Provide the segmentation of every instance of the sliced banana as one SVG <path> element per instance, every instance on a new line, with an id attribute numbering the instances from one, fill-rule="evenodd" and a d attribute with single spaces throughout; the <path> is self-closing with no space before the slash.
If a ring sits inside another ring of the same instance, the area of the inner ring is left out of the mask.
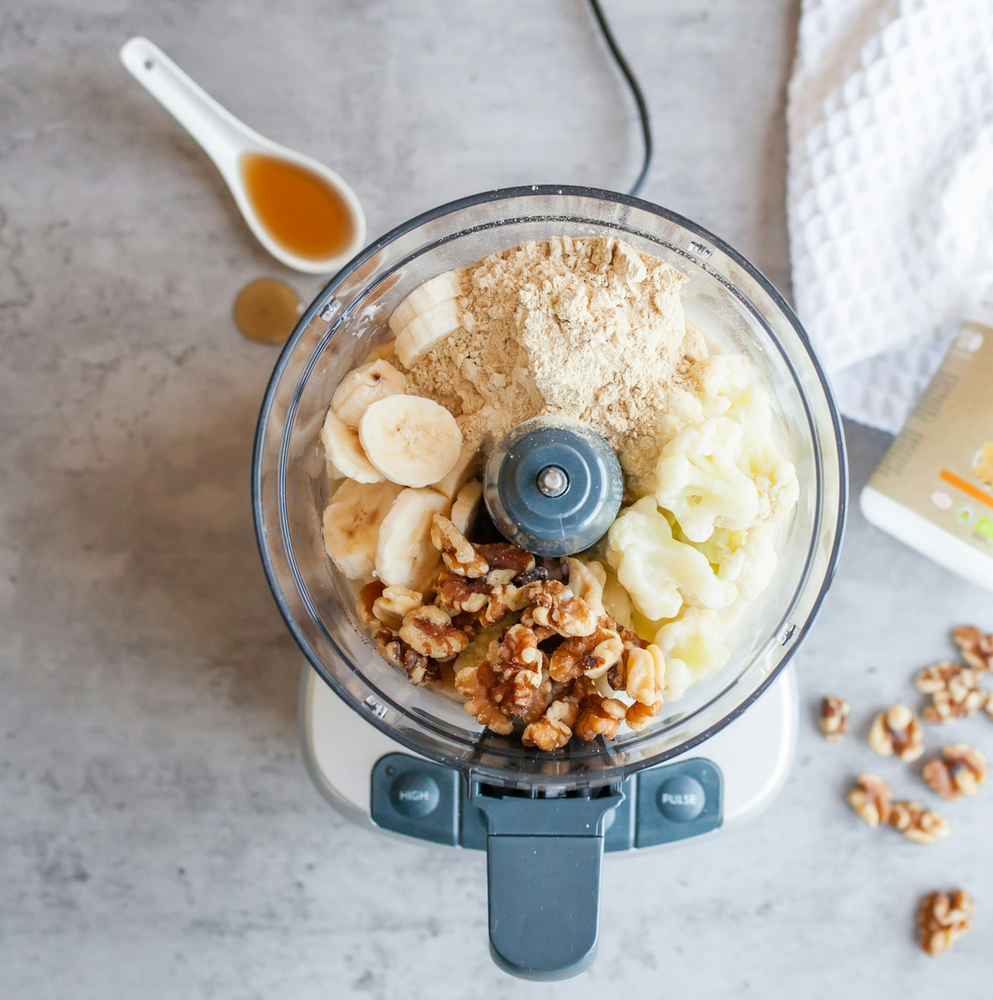
<path id="1" fill-rule="evenodd" d="M 438 482 L 431 484 L 432 488 L 442 493 L 450 498 L 454 498 L 466 482 L 478 474 L 482 467 L 482 452 L 464 445 L 460 452 L 458 459 L 452 469 Z"/>
<path id="2" fill-rule="evenodd" d="M 461 296 L 461 271 L 451 271 L 436 276 L 415 289 L 399 304 L 390 317 L 389 325 L 394 334 L 399 334 L 412 320 L 439 304 Z"/>
<path id="3" fill-rule="evenodd" d="M 442 479 L 452 470 L 459 458 L 463 444 L 461 432 L 454 418 L 446 408 L 427 398 L 396 393 L 368 405 L 359 423 L 358 436 L 366 457 L 379 472 L 390 481 L 411 487 L 425 487 Z"/>
<path id="4" fill-rule="evenodd" d="M 434 514 L 447 514 L 450 506 L 448 499 L 434 490 L 408 488 L 399 493 L 379 527 L 375 558 L 375 574 L 386 586 L 401 586 L 416 590 L 423 579 L 427 577 L 440 559 L 440 551 L 431 544 L 431 530 Z"/>
<path id="5" fill-rule="evenodd" d="M 381 524 L 402 490 L 400 486 L 390 483 L 361 484 L 347 479 L 335 493 L 324 513 L 323 526 L 325 549 L 337 568 L 349 579 L 361 579 L 371 576 L 375 567 L 375 560 Z"/>
<path id="6" fill-rule="evenodd" d="M 440 303 L 413 318 L 396 336 L 397 357 L 404 366 L 409 368 L 428 353 L 432 348 L 442 341 L 460 326 L 460 308 L 456 298 Z"/>
<path id="7" fill-rule="evenodd" d="M 332 398 L 331 407 L 341 421 L 352 427 L 357 427 L 362 415 L 370 404 L 389 395 L 406 393 L 406 377 L 386 360 L 377 360 L 361 366 L 348 373 L 339 384 Z"/>
<path id="8" fill-rule="evenodd" d="M 384 481 L 384 475 L 370 463 L 363 450 L 357 430 L 340 420 L 333 409 L 329 409 L 321 433 L 321 440 L 325 450 L 326 459 L 344 476 L 360 483 L 376 483 Z"/>
<path id="9" fill-rule="evenodd" d="M 478 480 L 473 480 L 464 484 L 459 491 L 452 505 L 450 520 L 463 535 L 467 536 L 471 531 L 477 515 L 483 493 L 483 484 Z"/>

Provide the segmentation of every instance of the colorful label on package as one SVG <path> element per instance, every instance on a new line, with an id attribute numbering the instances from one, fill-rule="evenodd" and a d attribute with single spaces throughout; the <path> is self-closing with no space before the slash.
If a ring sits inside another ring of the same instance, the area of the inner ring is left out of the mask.
<path id="1" fill-rule="evenodd" d="M 993 558 L 993 329 L 970 323 L 963 326 L 940 367 L 870 481 L 868 485 Z"/>

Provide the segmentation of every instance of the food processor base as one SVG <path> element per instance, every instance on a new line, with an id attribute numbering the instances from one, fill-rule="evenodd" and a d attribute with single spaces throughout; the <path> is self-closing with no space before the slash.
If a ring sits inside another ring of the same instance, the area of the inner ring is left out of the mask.
<path id="1" fill-rule="evenodd" d="M 798 693 L 794 669 L 791 664 L 748 710 L 715 735 L 683 754 L 634 776 L 624 783 L 625 801 L 605 834 L 606 852 L 668 848 L 690 839 L 709 838 L 758 814 L 771 803 L 785 782 L 794 755 L 799 713 Z M 301 674 L 299 715 L 302 744 L 309 773 L 322 794 L 340 814 L 359 824 L 384 832 L 454 846 L 485 849 L 485 827 L 458 772 L 416 756 L 368 723 L 335 695 L 307 663 Z"/>

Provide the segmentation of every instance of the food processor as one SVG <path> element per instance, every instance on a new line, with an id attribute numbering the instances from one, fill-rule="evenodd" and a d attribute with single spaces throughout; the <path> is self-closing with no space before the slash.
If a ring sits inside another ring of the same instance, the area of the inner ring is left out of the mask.
<path id="1" fill-rule="evenodd" d="M 765 278 L 733 249 L 686 218 L 634 197 L 590 188 L 538 186 L 487 192 L 437 208 L 395 229 L 357 256 L 327 285 L 303 316 L 278 360 L 263 402 L 253 458 L 253 506 L 260 552 L 275 599 L 305 658 L 300 720 L 311 773 L 318 785 L 346 816 L 396 834 L 487 852 L 490 948 L 495 961 L 508 972 L 530 979 L 564 978 L 588 967 L 596 953 L 602 852 L 642 850 L 710 835 L 755 813 L 776 794 L 790 765 L 797 722 L 796 683 L 789 662 L 811 626 L 834 572 L 847 504 L 842 428 L 824 376 L 795 314 Z M 409 681 L 380 655 L 355 617 L 355 590 L 325 555 L 321 525 L 330 490 L 319 432 L 338 381 L 391 335 L 386 323 L 396 305 L 426 280 L 528 240 L 608 235 L 671 264 L 687 277 L 680 293 L 686 318 L 715 349 L 748 357 L 779 414 L 781 451 L 796 466 L 800 498 L 781 534 L 778 567 L 770 585 L 734 619 L 724 640 L 731 654 L 725 666 L 699 679 L 648 728 L 547 753 L 525 747 L 518 736 L 485 732 L 459 703 Z"/>

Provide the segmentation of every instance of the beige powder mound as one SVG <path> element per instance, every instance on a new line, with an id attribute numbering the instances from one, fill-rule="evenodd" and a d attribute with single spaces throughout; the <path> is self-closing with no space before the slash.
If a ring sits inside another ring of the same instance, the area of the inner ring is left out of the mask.
<path id="1" fill-rule="evenodd" d="M 408 390 L 434 398 L 454 412 L 467 443 L 488 449 L 518 423 L 533 416 L 559 414 L 585 421 L 606 437 L 619 456 L 633 487 L 646 479 L 657 455 L 656 429 L 670 393 L 693 362 L 707 356 L 701 335 L 686 329 L 679 295 L 684 276 L 668 264 L 609 238 L 564 239 L 530 242 L 487 257 L 464 273 L 468 293 L 460 300 L 462 326 L 409 370 Z"/>

